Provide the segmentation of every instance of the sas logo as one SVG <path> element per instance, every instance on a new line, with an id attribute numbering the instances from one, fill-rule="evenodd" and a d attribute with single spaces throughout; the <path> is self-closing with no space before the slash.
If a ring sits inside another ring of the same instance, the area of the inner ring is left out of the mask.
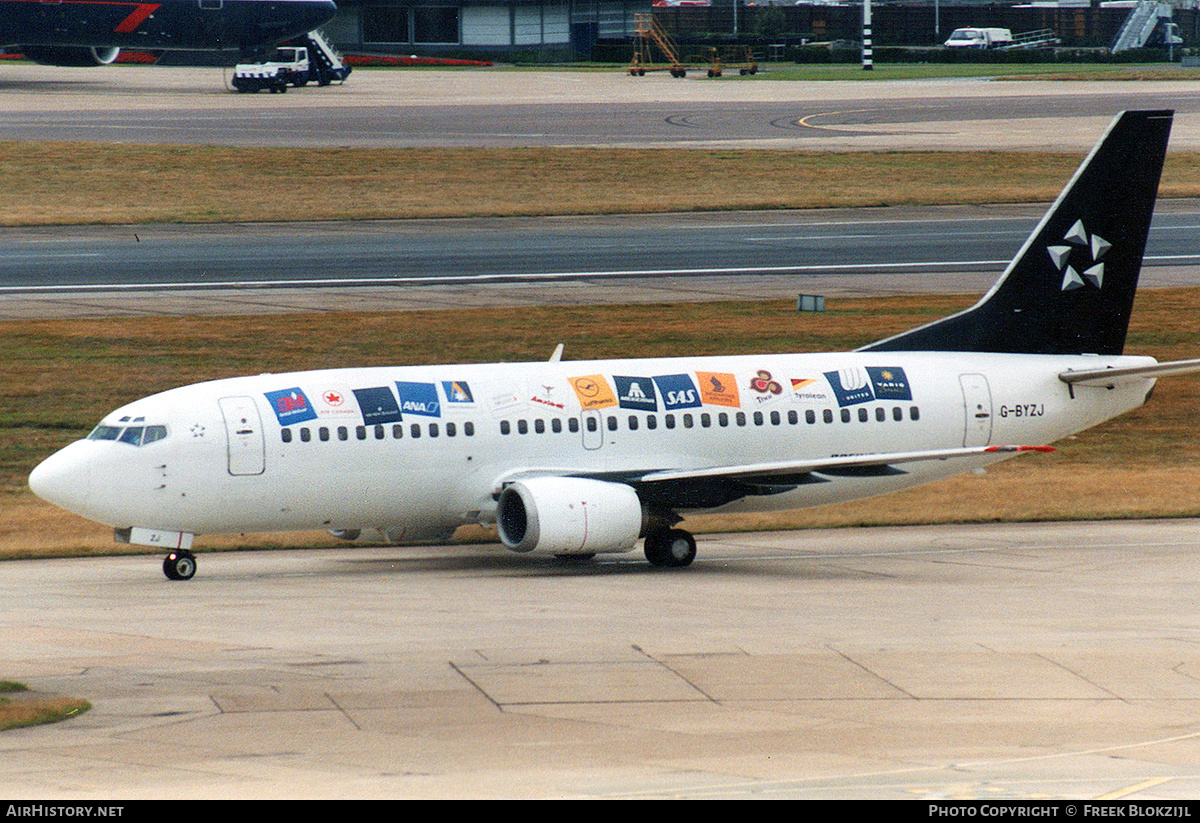
<path id="1" fill-rule="evenodd" d="M 668 411 L 684 408 L 692 408 L 701 406 L 700 396 L 690 376 L 686 374 L 677 374 L 675 375 L 655 376 L 653 380 L 663 398 L 664 409 Z"/>
<path id="2" fill-rule="evenodd" d="M 409 382 L 400 382 L 396 383 L 400 399 L 400 408 L 402 413 L 433 417 L 441 417 L 440 403 L 435 383 Z"/>
<path id="3" fill-rule="evenodd" d="M 281 426 L 286 426 L 315 419 L 317 416 L 308 398 L 298 386 L 294 388 L 265 393 L 265 396 L 273 409 Z"/>

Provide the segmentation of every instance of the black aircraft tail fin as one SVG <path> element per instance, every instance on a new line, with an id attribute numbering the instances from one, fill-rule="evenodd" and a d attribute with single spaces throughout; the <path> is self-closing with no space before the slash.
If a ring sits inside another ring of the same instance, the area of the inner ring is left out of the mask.
<path id="1" fill-rule="evenodd" d="M 971 309 L 861 348 L 865 351 L 952 351 L 1065 354 L 1122 354 L 1173 116 L 1170 110 L 1126 112 L 1119 114 L 991 290 Z"/>

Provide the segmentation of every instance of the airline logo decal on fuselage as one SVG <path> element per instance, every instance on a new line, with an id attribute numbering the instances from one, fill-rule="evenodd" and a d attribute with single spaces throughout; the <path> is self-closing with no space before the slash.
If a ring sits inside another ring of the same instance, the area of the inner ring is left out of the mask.
<path id="1" fill-rule="evenodd" d="M 389 387 L 382 386 L 352 390 L 359 405 L 365 425 L 374 425 L 400 421 L 402 416 L 399 406 L 393 393 Z"/>
<path id="2" fill-rule="evenodd" d="M 622 376 L 613 375 L 613 380 L 616 386 L 618 401 L 621 408 L 655 413 L 658 409 L 657 393 L 652 379 L 648 377 Z"/>
<path id="3" fill-rule="evenodd" d="M 617 400 L 603 376 L 599 374 L 570 378 L 570 382 L 584 410 L 605 408 L 617 405 Z"/>
<path id="4" fill-rule="evenodd" d="M 311 403 L 303 391 L 298 387 L 265 393 L 265 397 L 274 411 L 281 426 L 286 426 L 315 419 L 317 415 Z"/>
<path id="5" fill-rule="evenodd" d="M 468 383 L 464 381 L 442 381 L 441 385 L 448 404 L 461 407 L 474 404 L 474 398 Z"/>
<path id="6" fill-rule="evenodd" d="M 824 373 L 841 407 L 879 400 L 907 401 L 912 399 L 911 392 L 907 378 L 903 369 L 896 367 L 853 367 Z"/>
<path id="7" fill-rule="evenodd" d="M 397 381 L 396 385 L 400 396 L 400 409 L 403 414 L 412 414 L 430 417 L 441 417 L 441 406 L 435 383 Z"/>
<path id="8" fill-rule="evenodd" d="M 686 374 L 654 376 L 653 380 L 662 396 L 664 409 L 670 411 L 677 409 L 699 407 L 701 403 L 700 395 L 695 386 L 690 376 Z"/>

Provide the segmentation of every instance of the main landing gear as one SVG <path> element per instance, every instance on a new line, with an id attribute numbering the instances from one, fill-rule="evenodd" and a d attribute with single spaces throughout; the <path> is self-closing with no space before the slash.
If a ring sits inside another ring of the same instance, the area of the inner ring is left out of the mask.
<path id="1" fill-rule="evenodd" d="M 163 563 L 163 572 L 169 580 L 187 580 L 192 578 L 196 572 L 197 568 L 196 558 L 192 552 L 185 550 L 176 550 L 167 555 Z"/>
<path id="2" fill-rule="evenodd" d="M 696 556 L 696 541 L 692 534 L 682 529 L 664 529 L 648 533 L 644 542 L 644 549 L 647 560 L 654 566 L 673 568 L 681 568 L 690 565 Z"/>

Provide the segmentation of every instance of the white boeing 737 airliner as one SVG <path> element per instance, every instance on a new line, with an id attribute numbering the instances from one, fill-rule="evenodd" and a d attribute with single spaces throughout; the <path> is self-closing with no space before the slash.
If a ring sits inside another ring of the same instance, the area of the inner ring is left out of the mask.
<path id="1" fill-rule="evenodd" d="M 1170 110 L 1120 114 L 985 298 L 964 312 L 848 353 L 712 357 L 339 369 L 225 379 L 165 391 L 115 410 L 87 437 L 47 458 L 29 476 L 33 492 L 60 507 L 114 527 L 117 539 L 170 549 L 163 568 L 170 579 L 189 579 L 197 568 L 190 549 L 195 534 L 324 528 L 350 538 L 372 529 L 394 542 L 446 537 L 461 524 L 495 523 L 502 543 L 514 551 L 572 556 L 632 550 L 641 537 L 651 564 L 684 567 L 695 557 L 695 539 L 676 525 L 687 512 L 792 509 L 890 492 L 990 464 L 1090 427 L 1142 405 L 1159 375 L 1200 370 L 1200 360 L 1165 364 L 1122 353 L 1172 119 Z"/>

